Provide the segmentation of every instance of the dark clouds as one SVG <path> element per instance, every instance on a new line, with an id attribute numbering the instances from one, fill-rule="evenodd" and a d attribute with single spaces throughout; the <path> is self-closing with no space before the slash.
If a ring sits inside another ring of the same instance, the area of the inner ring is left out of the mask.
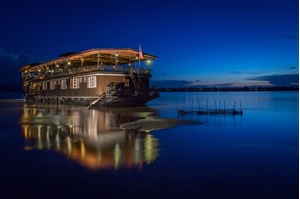
<path id="1" fill-rule="evenodd" d="M 15 53 L 5 52 L 5 50 L 0 47 L 0 58 L 1 68 L 2 72 L 1 73 L 4 77 L 0 79 L 0 84 L 20 84 L 21 82 L 21 75 L 19 71 L 18 73 L 18 70 L 20 67 L 32 62 L 33 59 L 28 55 L 19 55 Z"/>
<path id="2" fill-rule="evenodd" d="M 151 81 L 150 79 L 150 85 L 154 84 L 153 83 L 159 88 L 182 88 L 186 87 L 192 83 L 191 81 L 181 80 L 155 80 Z"/>
<path id="3" fill-rule="evenodd" d="M 153 83 L 159 88 L 182 88 L 193 87 L 197 88 L 216 87 L 231 87 L 235 84 L 231 82 L 229 83 L 218 84 L 208 85 L 199 84 L 200 82 L 199 80 L 195 81 L 179 80 L 154 80 L 150 82 Z M 250 78 L 249 78 L 245 80 L 258 81 L 267 81 L 274 86 L 278 86 L 279 87 L 283 86 L 290 87 L 298 87 L 299 83 L 299 75 L 297 74 L 285 74 L 283 75 L 276 75 L 262 76 Z M 251 83 L 249 83 L 250 88 L 251 87 Z M 257 86 L 259 85 L 254 85 Z"/>
<path id="4" fill-rule="evenodd" d="M 232 74 L 237 74 L 237 75 L 241 74 L 245 74 L 256 75 L 261 74 L 257 72 L 251 72 L 237 71 L 230 71 L 227 73 Z"/>
<path id="5" fill-rule="evenodd" d="M 283 75 L 278 75 L 262 76 L 253 78 L 249 78 L 249 80 L 262 81 L 269 81 L 272 85 L 277 86 L 297 86 L 299 83 L 299 74 L 285 74 Z"/>
<path id="6" fill-rule="evenodd" d="M 196 88 L 201 88 L 218 87 L 232 87 L 232 83 L 218 84 L 208 85 L 200 84 L 202 83 L 198 80 L 194 81 L 180 80 L 152 80 L 154 81 L 149 80 L 152 82 L 150 82 L 151 86 L 153 83 L 159 88 Z"/>

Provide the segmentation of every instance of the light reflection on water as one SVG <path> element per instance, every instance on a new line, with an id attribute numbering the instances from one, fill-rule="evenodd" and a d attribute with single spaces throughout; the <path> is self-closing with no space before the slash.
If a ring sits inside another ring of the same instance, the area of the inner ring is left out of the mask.
<path id="1" fill-rule="evenodd" d="M 4 198 L 12 198 L 12 193 L 20 194 L 21 198 L 55 198 L 59 196 L 70 198 L 83 198 L 98 196 L 106 198 L 246 198 L 298 198 L 299 184 L 299 92 L 196 92 L 194 93 L 161 93 L 161 98 L 149 102 L 146 107 L 119 109 L 88 110 L 84 107 L 57 105 L 24 104 L 23 102 L 0 102 L 1 125 L 0 138 L 0 177 L 0 196 Z M 123 131 L 119 129 L 120 124 L 144 118 L 150 116 L 194 120 L 198 120 L 204 122 L 191 125 L 180 125 L 174 128 L 156 130 L 148 134 Z M 176 101 L 179 108 L 189 109 L 193 106 L 194 110 L 198 109 L 197 98 L 199 98 L 201 108 L 206 106 L 206 99 L 209 98 L 209 108 L 213 109 L 217 100 L 225 101 L 230 109 L 234 101 L 242 101 L 244 114 L 240 116 L 222 115 L 193 115 L 177 116 Z"/>
<path id="2" fill-rule="evenodd" d="M 118 109 L 88 110 L 84 107 L 80 107 L 63 105 L 24 104 L 24 111 L 20 120 L 22 131 L 22 136 L 26 139 L 25 149 L 53 150 L 64 154 L 68 157 L 77 161 L 86 167 L 92 169 L 100 169 L 111 168 L 118 169 L 121 167 L 140 167 L 145 163 L 149 164 L 156 160 L 159 154 L 158 141 L 153 135 L 134 131 L 126 131 L 119 129 L 120 124 L 151 116 L 157 116 L 158 112 L 154 109 L 148 107 L 126 108 Z"/>
<path id="3" fill-rule="evenodd" d="M 68 157 L 91 169 L 113 168 L 118 169 L 121 167 L 139 167 L 144 163 L 150 164 L 158 158 L 160 150 L 158 145 L 159 141 L 153 134 L 148 134 L 132 131 L 125 131 L 118 128 L 122 124 L 151 116 L 158 117 L 183 119 L 203 122 L 204 126 L 219 125 L 224 131 L 230 125 L 234 131 L 248 132 L 249 131 L 257 132 L 250 136 L 269 134 L 271 139 L 286 140 L 288 144 L 298 145 L 294 137 L 294 131 L 289 132 L 290 136 L 283 134 L 278 131 L 283 128 L 285 123 L 290 126 L 298 126 L 297 120 L 286 120 L 286 118 L 297 117 L 298 99 L 294 93 L 259 92 L 221 93 L 199 93 L 163 93 L 161 98 L 150 102 L 148 106 L 132 108 L 104 109 L 95 109 L 89 110 L 84 107 L 66 105 L 24 104 L 23 114 L 21 118 L 22 135 L 26 140 L 25 150 L 35 149 L 59 151 Z M 226 102 L 226 104 L 231 104 L 240 100 L 245 114 L 236 116 L 228 115 L 189 115 L 179 116 L 176 112 L 176 106 L 188 109 L 196 110 L 200 107 L 216 108 L 222 108 L 225 104 L 220 102 Z M 168 139 L 173 140 L 172 136 Z"/>

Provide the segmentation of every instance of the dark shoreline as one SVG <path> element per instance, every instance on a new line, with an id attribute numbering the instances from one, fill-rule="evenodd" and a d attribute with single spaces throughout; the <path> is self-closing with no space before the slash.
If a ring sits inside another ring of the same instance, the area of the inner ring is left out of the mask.
<path id="1" fill-rule="evenodd" d="M 226 92 L 247 91 L 251 92 L 256 91 L 299 91 L 299 87 L 291 87 L 280 86 L 276 87 L 248 87 L 228 88 L 230 87 L 220 88 L 215 87 L 209 88 L 192 88 L 194 87 L 186 88 L 157 88 L 157 91 L 162 92 Z M 21 93 L 22 95 L 22 88 L 21 86 L 11 85 L 1 85 L 0 83 L 0 92 L 7 93 Z"/>
<path id="2" fill-rule="evenodd" d="M 158 88 L 158 91 L 161 92 L 232 92 L 241 91 L 245 92 L 245 91 L 249 92 L 258 91 L 299 91 L 299 88 L 297 87 L 287 87 L 284 86 L 280 87 L 257 87 L 253 88 L 249 87 L 235 88 L 215 88 L 217 87 L 211 88 L 170 88 Z"/>

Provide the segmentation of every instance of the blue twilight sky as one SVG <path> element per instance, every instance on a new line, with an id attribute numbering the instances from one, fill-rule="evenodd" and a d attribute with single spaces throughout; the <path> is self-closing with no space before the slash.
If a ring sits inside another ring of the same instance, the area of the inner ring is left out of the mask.
<path id="1" fill-rule="evenodd" d="M 0 56 L 1 66 L 6 73 L 6 78 L 1 80 L 0 83 L 7 82 L 11 83 L 20 82 L 20 75 L 16 70 L 25 63 L 44 61 L 55 58 L 60 54 L 69 51 L 81 51 L 93 48 L 130 48 L 137 49 L 140 43 L 144 52 L 158 56 L 152 67 L 153 80 L 161 87 L 182 86 L 251 86 L 255 85 L 266 86 L 298 86 L 299 74 L 299 0 L 201 0 L 169 1 L 155 0 L 151 1 L 131 0 L 100 1 L 92 0 L 79 1 L 75 0 L 54 1 L 44 0 L 45 1 L 31 0 L 23 1 L 19 0 L 1 1 L 0 12 Z"/>

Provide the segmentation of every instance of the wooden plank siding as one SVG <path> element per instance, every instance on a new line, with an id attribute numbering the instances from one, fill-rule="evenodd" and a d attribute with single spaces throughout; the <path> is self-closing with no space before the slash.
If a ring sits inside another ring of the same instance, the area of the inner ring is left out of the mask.
<path id="1" fill-rule="evenodd" d="M 58 97 L 62 96 L 75 97 L 89 97 L 89 96 L 93 97 L 102 95 L 106 90 L 107 85 L 113 82 L 115 85 L 124 81 L 126 90 L 127 88 L 130 92 L 130 94 L 134 94 L 134 86 L 131 78 L 129 74 L 117 75 L 102 75 L 92 74 L 85 76 L 79 76 L 67 77 L 59 79 L 54 79 L 40 82 L 40 89 L 41 97 Z M 96 88 L 88 88 L 88 78 L 93 76 L 97 77 L 96 78 Z M 142 76 L 141 78 L 145 87 L 145 88 L 149 88 L 149 76 L 144 77 Z M 78 79 L 79 83 L 79 88 L 72 88 L 73 79 Z M 61 85 L 63 80 L 65 80 L 67 85 L 66 89 L 61 89 Z M 43 91 L 43 83 L 47 81 L 47 89 Z M 54 88 L 52 84 L 52 90 L 51 87 L 51 82 L 55 82 Z"/>

